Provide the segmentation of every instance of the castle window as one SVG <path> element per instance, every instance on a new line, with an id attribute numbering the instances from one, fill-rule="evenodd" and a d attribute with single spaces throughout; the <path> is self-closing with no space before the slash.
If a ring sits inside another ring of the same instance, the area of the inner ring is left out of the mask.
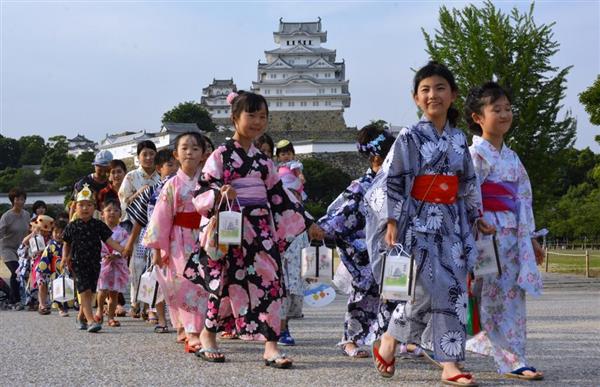
<path id="1" fill-rule="evenodd" d="M 307 106 L 307 105 L 306 101 L 301 101 L 300 104 L 300 106 L 304 106 L 303 107 Z"/>
<path id="2" fill-rule="evenodd" d="M 312 45 L 312 40 L 309 40 L 309 45 Z"/>
<path id="3" fill-rule="evenodd" d="M 282 94 L 283 90 L 282 92 L 282 89 L 277 89 L 276 92 L 276 94 Z"/>
<path id="4" fill-rule="evenodd" d="M 331 106 L 331 101 L 330 100 L 326 100 L 325 102 L 325 106 Z"/>
<path id="5" fill-rule="evenodd" d="M 293 107 L 295 105 L 294 101 L 289 101 L 288 104 L 288 106 Z"/>
<path id="6" fill-rule="evenodd" d="M 319 94 L 324 94 L 325 93 L 325 89 L 319 89 Z"/>
<path id="7" fill-rule="evenodd" d="M 335 88 L 331 88 L 331 92 L 332 94 L 336 94 L 337 93 L 337 89 Z"/>
<path id="8" fill-rule="evenodd" d="M 312 105 L 315 106 L 319 106 L 319 101 L 313 101 Z"/>
<path id="9" fill-rule="evenodd" d="M 270 94 L 270 89 L 266 89 L 264 90 L 265 94 Z"/>
<path id="10" fill-rule="evenodd" d="M 276 104 L 277 107 L 281 107 L 282 106 L 282 102 L 281 101 L 277 101 Z"/>
<path id="11" fill-rule="evenodd" d="M 270 76 L 271 79 L 276 79 L 277 75 L 275 73 L 271 73 Z"/>
<path id="12" fill-rule="evenodd" d="M 291 45 L 290 44 L 290 42 L 288 39 L 287 41 L 287 46 Z"/>

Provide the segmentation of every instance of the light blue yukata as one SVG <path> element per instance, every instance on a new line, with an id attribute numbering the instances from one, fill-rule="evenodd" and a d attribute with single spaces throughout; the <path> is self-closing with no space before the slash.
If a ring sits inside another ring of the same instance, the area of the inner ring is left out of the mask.
<path id="1" fill-rule="evenodd" d="M 466 336 L 465 326 L 468 300 L 466 288 L 467 271 L 474 265 L 477 253 L 471 228 L 481 213 L 481 196 L 466 138 L 463 132 L 446 124 L 441 135 L 424 116 L 418 123 L 401 131 L 389 156 L 389 168 L 387 174 L 387 204 L 388 218 L 397 220 L 398 228 L 397 241 L 415 257 L 416 269 L 415 303 L 409 301 L 403 309 L 400 304 L 394 312 L 388 327 L 388 333 L 403 343 L 420 343 L 422 334 L 431 318 L 432 340 L 435 359 L 444 362 L 455 362 L 464 360 Z M 444 204 L 425 202 L 418 212 L 422 202 L 410 196 L 416 176 L 440 174 L 458 177 L 458 198 L 453 204 Z"/>
<path id="2" fill-rule="evenodd" d="M 500 373 L 505 373 L 528 366 L 525 354 L 526 340 L 526 293 L 538 297 L 542 290 L 542 278 L 537 267 L 531 239 L 534 235 L 535 225 L 532 206 L 532 194 L 530 182 L 526 171 L 517 154 L 504 145 L 499 151 L 489 142 L 478 136 L 474 136 L 470 150 L 480 184 L 492 183 L 505 186 L 512 195 L 494 196 L 482 188 L 484 216 L 486 222 L 496 227 L 502 276 L 486 275 L 475 279 L 475 292 L 479 299 L 481 325 L 483 330 L 467 342 L 467 350 L 493 357 Z M 486 203 L 498 199 L 508 202 L 507 210 L 502 210 Z"/>

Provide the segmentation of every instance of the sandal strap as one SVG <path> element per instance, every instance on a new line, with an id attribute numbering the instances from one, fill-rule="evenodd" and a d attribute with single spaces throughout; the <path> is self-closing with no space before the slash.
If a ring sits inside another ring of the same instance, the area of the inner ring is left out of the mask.
<path id="1" fill-rule="evenodd" d="M 379 350 L 378 347 L 373 346 L 373 353 L 378 362 L 385 366 L 386 368 L 394 366 L 395 362 L 395 357 L 389 362 L 388 362 L 379 354 Z"/>
<path id="2" fill-rule="evenodd" d="M 218 354 L 222 354 L 219 349 L 215 348 L 202 348 L 197 351 L 200 353 L 205 353 Z"/>
<path id="3" fill-rule="evenodd" d="M 279 352 L 279 353 L 266 360 L 270 362 L 274 362 L 278 360 L 283 360 L 287 359 L 287 355 L 285 353 L 281 352 Z"/>
<path id="4" fill-rule="evenodd" d="M 524 366 L 526 367 L 522 367 L 510 372 L 511 374 L 520 375 L 524 375 L 522 374 L 526 371 L 530 371 L 536 373 L 538 373 L 537 372 L 536 368 L 528 366 Z"/>
<path id="5" fill-rule="evenodd" d="M 463 378 L 471 380 L 473 378 L 472 374 L 468 373 L 462 373 L 446 379 L 448 381 L 456 382 L 459 379 Z"/>

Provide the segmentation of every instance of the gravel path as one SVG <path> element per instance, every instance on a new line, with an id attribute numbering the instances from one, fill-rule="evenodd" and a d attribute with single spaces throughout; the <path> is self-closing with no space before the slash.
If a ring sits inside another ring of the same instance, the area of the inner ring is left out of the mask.
<path id="1" fill-rule="evenodd" d="M 292 321 L 291 329 L 299 345 L 287 351 L 296 360 L 292 370 L 277 370 L 264 367 L 261 362 L 262 344 L 237 341 L 220 342 L 228 360 L 226 364 L 210 364 L 183 352 L 182 346 L 175 343 L 175 334 L 153 334 L 151 327 L 138 320 L 123 318 L 121 328 L 105 327 L 98 335 L 75 330 L 74 315 L 62 319 L 55 311 L 49 317 L 30 312 L 0 311 L 0 346 L 1 350 L 0 385 L 186 385 L 215 386 L 388 386 L 439 385 L 440 371 L 419 360 L 399 360 L 397 373 L 391 381 L 381 379 L 374 371 L 371 358 L 356 360 L 341 356 L 335 345 L 341 334 L 345 301 L 339 294 L 335 303 L 323 309 L 305 308 L 305 319 Z M 550 277 L 544 297 L 528 300 L 529 333 L 528 350 L 530 363 L 545 372 L 546 381 L 523 383 L 502 379 L 496 372 L 492 359 L 468 354 L 466 367 L 475 374 L 482 385 L 495 386 L 521 385 L 558 386 L 565 385 L 600 386 L 600 283 L 592 281 L 574 286 L 561 286 L 561 277 Z"/>

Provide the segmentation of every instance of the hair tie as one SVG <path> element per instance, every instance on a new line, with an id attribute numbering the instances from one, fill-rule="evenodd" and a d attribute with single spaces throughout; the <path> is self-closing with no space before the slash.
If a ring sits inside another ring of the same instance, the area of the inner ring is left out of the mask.
<path id="1" fill-rule="evenodd" d="M 239 94 L 235 92 L 230 92 L 232 93 L 229 93 L 226 99 L 227 103 L 230 105 L 232 105 L 235 98 L 238 97 Z"/>

